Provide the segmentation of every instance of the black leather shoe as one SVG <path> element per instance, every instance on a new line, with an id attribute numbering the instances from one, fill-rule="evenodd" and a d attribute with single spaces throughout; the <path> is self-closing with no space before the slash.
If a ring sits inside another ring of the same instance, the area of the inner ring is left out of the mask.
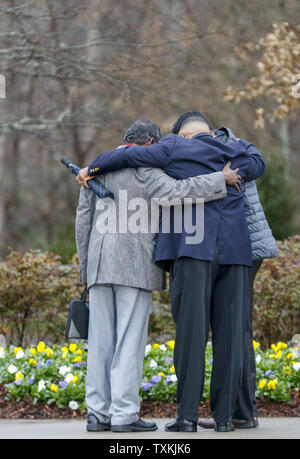
<path id="1" fill-rule="evenodd" d="M 213 418 L 203 418 L 198 420 L 198 425 L 203 428 L 206 429 L 214 429 L 215 427 L 215 422 Z"/>
<path id="2" fill-rule="evenodd" d="M 197 422 L 191 421 L 190 421 L 179 416 L 175 419 L 175 420 L 170 423 L 166 424 L 165 429 L 166 431 L 173 432 L 197 432 Z"/>
<path id="3" fill-rule="evenodd" d="M 110 429 L 114 432 L 141 432 L 154 431 L 158 429 L 158 427 L 156 423 L 150 422 L 146 422 L 141 419 L 139 419 L 135 422 L 130 424 L 122 425 L 112 425 Z"/>
<path id="4" fill-rule="evenodd" d="M 258 420 L 257 418 L 253 418 L 249 420 L 242 420 L 232 419 L 232 424 L 234 425 L 235 429 L 246 429 L 255 428 L 259 425 Z M 215 427 L 215 421 L 211 418 L 206 418 L 202 419 L 198 419 L 198 425 L 203 428 L 206 429 L 214 429 Z"/>
<path id="5" fill-rule="evenodd" d="M 255 417 L 251 418 L 253 419 L 247 420 L 241 420 L 233 419 L 232 422 L 234 425 L 236 429 L 246 429 L 255 428 L 259 426 L 258 419 Z"/>
<path id="6" fill-rule="evenodd" d="M 89 414 L 88 416 L 87 427 L 87 431 L 93 432 L 102 431 L 107 431 L 111 430 L 111 424 L 109 423 L 103 423 L 100 421 L 98 419 L 94 414 Z"/>
<path id="7" fill-rule="evenodd" d="M 217 422 L 215 424 L 215 431 L 218 432 L 227 432 L 234 431 L 235 429 L 234 425 L 230 422 L 221 423 Z"/>

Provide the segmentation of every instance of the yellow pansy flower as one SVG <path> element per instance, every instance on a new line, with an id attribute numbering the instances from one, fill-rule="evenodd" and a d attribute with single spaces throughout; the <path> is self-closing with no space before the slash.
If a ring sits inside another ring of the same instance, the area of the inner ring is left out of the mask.
<path id="1" fill-rule="evenodd" d="M 29 351 L 32 356 L 35 356 L 37 352 L 34 348 L 30 348 L 30 350 Z"/>
<path id="2" fill-rule="evenodd" d="M 29 360 L 29 364 L 32 365 L 37 365 L 37 361 L 32 358 Z"/>
<path id="3" fill-rule="evenodd" d="M 163 377 L 164 375 L 164 373 L 162 372 L 157 373 L 159 374 L 159 376 Z"/>
<path id="4" fill-rule="evenodd" d="M 284 371 L 288 376 L 291 372 L 291 371 L 290 367 L 286 366 L 284 369 Z"/>
<path id="5" fill-rule="evenodd" d="M 64 352 L 68 351 L 68 347 L 65 346 L 60 349 Z"/>
<path id="6" fill-rule="evenodd" d="M 275 344 L 272 344 L 271 347 L 274 352 L 277 353 L 278 351 L 279 350 Z"/>
<path id="7" fill-rule="evenodd" d="M 159 348 L 160 345 L 158 343 L 154 343 L 156 344 L 153 344 L 153 348 L 155 349 Z"/>
<path id="8" fill-rule="evenodd" d="M 65 359 L 66 358 L 68 354 L 68 350 L 64 351 L 62 355 L 62 359 Z"/>
<path id="9" fill-rule="evenodd" d="M 77 345 L 75 343 L 71 343 L 69 346 L 69 350 L 72 352 L 73 352 L 77 349 Z"/>
<path id="10" fill-rule="evenodd" d="M 24 376 L 21 372 L 17 372 L 15 378 L 16 381 L 20 379 L 23 379 L 24 377 Z"/>
<path id="11" fill-rule="evenodd" d="M 23 350 L 22 347 L 16 347 L 15 346 L 14 351 L 15 356 L 18 352 Z"/>
<path id="12" fill-rule="evenodd" d="M 172 373 L 175 373 L 175 369 L 174 365 L 173 365 L 170 370 Z"/>
<path id="13" fill-rule="evenodd" d="M 254 340 L 253 341 L 253 347 L 255 351 L 258 347 L 260 347 L 260 343 Z"/>
<path id="14" fill-rule="evenodd" d="M 54 353 L 52 349 L 48 348 L 44 350 L 46 351 L 45 352 L 47 356 L 48 358 L 49 356 L 49 358 L 53 356 Z"/>
<path id="15" fill-rule="evenodd" d="M 78 349 L 74 352 L 77 354 L 82 355 L 82 350 L 80 349 Z"/>
<path id="16" fill-rule="evenodd" d="M 44 353 L 44 352 L 46 348 L 46 346 L 44 342 L 42 341 L 38 343 L 37 347 L 37 351 L 40 353 Z"/>
<path id="17" fill-rule="evenodd" d="M 277 386 L 278 380 L 276 379 L 272 379 L 274 380 L 270 380 L 267 386 L 268 389 L 271 390 L 275 390 L 276 384 Z"/>
<path id="18" fill-rule="evenodd" d="M 73 381 L 75 384 L 78 380 L 78 378 L 75 374 L 73 377 Z"/>
<path id="19" fill-rule="evenodd" d="M 280 360 L 278 359 L 280 359 L 282 355 L 282 351 L 280 351 L 282 350 L 278 351 L 276 355 L 276 359 Z"/>
<path id="20" fill-rule="evenodd" d="M 57 393 L 59 391 L 58 387 L 54 384 L 52 384 L 50 388 L 51 391 Z"/>
<path id="21" fill-rule="evenodd" d="M 175 341 L 173 340 L 171 340 L 167 343 L 172 350 L 173 350 L 175 346 Z"/>
<path id="22" fill-rule="evenodd" d="M 293 357 L 293 354 L 292 353 L 288 353 L 287 356 L 288 360 L 289 359 Z"/>
<path id="23" fill-rule="evenodd" d="M 259 383 L 259 387 L 262 389 L 265 387 L 267 382 L 266 379 L 262 379 Z"/>
<path id="24" fill-rule="evenodd" d="M 80 362 L 82 361 L 82 357 L 80 356 L 79 356 L 73 359 L 74 364 L 75 363 Z"/>
<path id="25" fill-rule="evenodd" d="M 285 343 L 283 342 L 278 342 L 277 344 L 277 348 L 280 349 L 285 349 L 289 346 Z"/>

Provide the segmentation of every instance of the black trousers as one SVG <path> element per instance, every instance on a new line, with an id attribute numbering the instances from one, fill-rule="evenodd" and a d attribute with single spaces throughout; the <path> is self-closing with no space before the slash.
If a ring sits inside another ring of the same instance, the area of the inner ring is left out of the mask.
<path id="1" fill-rule="evenodd" d="M 199 404 L 203 393 L 205 374 L 205 352 L 208 339 L 209 326 L 211 322 L 213 346 L 213 362 L 210 397 L 212 414 L 216 422 L 227 422 L 232 419 L 238 398 L 242 376 L 246 322 L 246 305 L 248 273 L 248 268 L 241 265 L 218 265 L 217 254 L 212 262 L 183 257 L 173 262 L 170 275 L 170 291 L 173 318 L 176 324 L 176 337 L 174 353 L 174 364 L 178 380 L 177 397 L 177 403 L 178 415 L 193 421 L 197 421 Z"/>
<path id="2" fill-rule="evenodd" d="M 247 301 L 247 322 L 244 347 L 243 370 L 242 381 L 234 414 L 234 419 L 249 420 L 254 417 L 257 417 L 258 412 L 257 412 L 255 392 L 256 388 L 256 366 L 255 355 L 253 345 L 253 329 L 252 325 L 253 305 L 253 286 L 256 275 L 262 263 L 262 260 L 254 260 L 252 268 L 248 269 Z"/>

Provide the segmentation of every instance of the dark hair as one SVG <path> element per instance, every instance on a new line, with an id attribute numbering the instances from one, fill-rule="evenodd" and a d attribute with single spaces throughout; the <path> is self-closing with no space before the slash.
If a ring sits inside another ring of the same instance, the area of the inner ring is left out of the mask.
<path id="1" fill-rule="evenodd" d="M 200 120 L 204 122 L 208 125 L 208 126 L 211 131 L 213 129 L 210 123 L 206 117 L 201 113 L 197 111 L 189 111 L 180 116 L 174 124 L 172 129 L 172 133 L 177 134 L 178 134 L 183 126 L 189 122 L 194 121 L 198 121 Z"/>
<path id="2" fill-rule="evenodd" d="M 161 132 L 159 127 L 155 123 L 150 120 L 145 118 L 141 118 L 136 120 L 128 129 L 126 133 L 124 138 L 124 142 L 129 143 L 135 143 L 139 145 L 143 145 L 149 141 L 149 140 L 153 139 L 153 143 L 158 142 L 161 138 Z"/>

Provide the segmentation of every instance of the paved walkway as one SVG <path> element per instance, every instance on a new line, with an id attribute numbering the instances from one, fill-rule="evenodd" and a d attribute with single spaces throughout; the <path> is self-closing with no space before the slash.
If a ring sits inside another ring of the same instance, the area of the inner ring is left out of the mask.
<path id="1" fill-rule="evenodd" d="M 33 421 L 23 420 L 0 420 L 0 439 L 19 439 L 23 438 L 32 439 L 112 439 L 145 439 L 143 438 L 172 440 L 177 439 L 224 439 L 300 439 L 300 418 L 259 418 L 260 425 L 257 429 L 239 430 L 225 434 L 203 429 L 198 426 L 198 432 L 193 434 L 189 433 L 169 433 L 164 431 L 164 427 L 165 423 L 171 421 L 168 419 L 153 419 L 159 426 L 159 431 L 148 433 L 130 433 L 124 434 L 109 432 L 88 433 L 86 430 L 86 420 L 37 420 Z"/>

